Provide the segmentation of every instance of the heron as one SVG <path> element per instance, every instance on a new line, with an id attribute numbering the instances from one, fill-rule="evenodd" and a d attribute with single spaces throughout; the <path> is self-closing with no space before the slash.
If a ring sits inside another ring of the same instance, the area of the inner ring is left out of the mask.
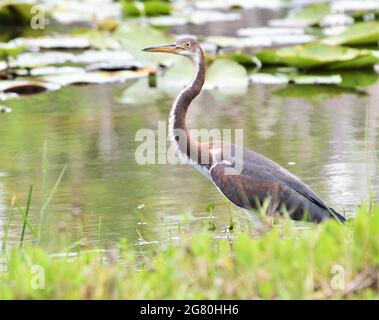
<path id="1" fill-rule="evenodd" d="M 192 166 L 209 179 L 223 195 L 235 205 L 244 209 L 249 212 L 257 212 L 269 198 L 269 204 L 266 208 L 268 213 L 277 213 L 288 216 L 292 219 L 318 223 L 332 218 L 344 223 L 345 218 L 330 207 L 306 184 L 282 166 L 265 156 L 242 146 L 223 141 L 214 141 L 201 143 L 191 137 L 186 124 L 186 116 L 192 101 L 199 95 L 205 81 L 206 69 L 204 51 L 196 39 L 189 37 L 182 37 L 172 44 L 147 47 L 142 51 L 176 54 L 190 59 L 193 63 L 194 73 L 192 80 L 179 94 L 173 104 L 170 112 L 168 124 L 169 140 L 183 161 Z M 243 154 L 240 158 L 234 156 L 237 154 Z"/>

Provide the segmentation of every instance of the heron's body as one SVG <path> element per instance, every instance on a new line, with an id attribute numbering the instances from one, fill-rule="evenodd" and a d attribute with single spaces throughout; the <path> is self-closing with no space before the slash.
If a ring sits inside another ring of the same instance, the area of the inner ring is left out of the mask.
<path id="1" fill-rule="evenodd" d="M 250 210 L 259 207 L 266 199 L 270 199 L 269 212 L 288 213 L 292 219 L 319 222 L 329 218 L 337 218 L 341 221 L 346 220 L 324 203 L 316 193 L 311 190 L 308 186 L 280 165 L 258 153 L 241 146 L 221 141 L 214 141 L 210 143 L 199 143 L 191 137 L 186 125 L 186 115 L 191 102 L 200 92 L 205 80 L 205 64 L 203 51 L 198 43 L 192 39 L 181 39 L 174 45 L 146 48 L 145 51 L 176 53 L 187 56 L 193 61 L 195 70 L 193 79 L 189 85 L 183 89 L 173 104 L 169 118 L 169 136 L 172 144 L 176 147 L 178 155 L 187 163 L 195 168 L 213 182 L 219 191 L 237 206 Z M 243 155 L 235 158 L 236 154 Z"/>

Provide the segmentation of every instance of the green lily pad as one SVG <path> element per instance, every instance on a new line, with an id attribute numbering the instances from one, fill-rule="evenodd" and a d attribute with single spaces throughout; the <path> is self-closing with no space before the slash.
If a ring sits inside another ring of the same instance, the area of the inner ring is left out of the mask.
<path id="1" fill-rule="evenodd" d="M 138 17 L 142 15 L 142 11 L 140 7 L 138 6 L 136 2 L 132 1 L 122 1 L 122 5 L 123 13 L 125 17 Z"/>
<path id="2" fill-rule="evenodd" d="M 328 3 L 316 3 L 305 8 L 299 11 L 291 12 L 285 19 L 279 20 L 274 20 L 270 21 L 270 25 L 275 26 L 313 26 L 319 24 L 330 12 L 330 7 Z"/>
<path id="3" fill-rule="evenodd" d="M 375 51 L 370 50 L 356 49 L 339 46 L 332 46 L 323 44 L 316 42 L 315 42 L 304 45 L 275 49 L 269 49 L 258 51 L 256 54 L 257 58 L 265 65 L 275 65 L 275 64 L 292 66 L 305 69 L 310 68 L 345 69 L 366 67 L 370 67 L 379 62 L 379 57 Z"/>
<path id="4" fill-rule="evenodd" d="M 145 3 L 144 11 L 146 16 L 155 16 L 170 15 L 172 10 L 171 5 L 172 4 L 162 1 L 149 1 Z"/>
<path id="5" fill-rule="evenodd" d="M 329 37 L 321 41 L 324 43 L 332 45 L 339 45 L 343 44 L 350 45 L 376 44 L 379 42 L 379 21 L 368 21 L 366 22 L 360 22 L 353 25 L 347 29 L 343 32 L 334 36 Z"/>
<path id="6" fill-rule="evenodd" d="M 365 71 L 366 72 L 358 71 L 343 71 L 339 73 L 342 78 L 342 82 L 339 85 L 339 86 L 348 88 L 365 89 L 375 84 L 379 79 L 379 74 L 376 73 L 372 71 L 371 72 Z"/>
<path id="7" fill-rule="evenodd" d="M 144 78 L 139 80 L 128 87 L 123 91 L 120 97 L 116 98 L 116 101 L 119 103 L 131 105 L 146 105 L 160 101 L 164 100 L 167 96 L 163 91 L 156 88 L 150 88 L 148 85 L 148 80 Z"/>
<path id="8" fill-rule="evenodd" d="M 158 77 L 157 84 L 158 82 L 158 88 L 164 91 L 171 96 L 174 96 L 182 89 L 188 84 L 190 83 L 193 73 L 193 66 L 190 60 L 182 58 L 180 63 L 176 63 L 165 72 L 162 77 Z"/>
<path id="9" fill-rule="evenodd" d="M 171 63 L 179 61 L 180 57 L 171 54 L 159 53 L 150 53 L 142 52 L 143 48 L 156 45 L 161 45 L 173 43 L 174 41 L 173 37 L 167 36 L 162 32 L 152 27 L 129 23 L 120 25 L 114 33 L 114 37 L 119 40 L 123 47 L 131 53 L 135 59 L 148 66 L 155 66 L 162 62 Z"/>
<path id="10" fill-rule="evenodd" d="M 236 62 L 243 66 L 249 68 L 258 66 L 257 65 L 257 60 L 253 57 L 250 55 L 246 54 L 242 52 L 231 52 L 233 53 L 221 54 L 219 57 L 219 58 L 228 59 Z"/>
<path id="11" fill-rule="evenodd" d="M 226 59 L 218 59 L 208 68 L 206 78 L 206 89 L 221 89 L 225 92 L 231 93 L 231 94 L 240 92 L 240 91 L 245 89 L 248 85 L 248 78 L 246 69 L 236 62 Z"/>
<path id="12" fill-rule="evenodd" d="M 215 90 L 222 89 L 222 91 L 232 94 L 242 92 L 244 92 L 248 85 L 248 78 L 246 69 L 236 62 L 226 59 L 217 59 L 207 68 L 206 79 L 204 89 L 211 90 Z M 160 79 L 158 79 L 158 87 L 162 89 L 172 96 L 177 94 L 177 92 L 190 83 L 193 72 L 193 68 L 192 64 L 189 60 L 185 60 L 180 63 L 176 64 L 166 72 L 166 74 Z"/>

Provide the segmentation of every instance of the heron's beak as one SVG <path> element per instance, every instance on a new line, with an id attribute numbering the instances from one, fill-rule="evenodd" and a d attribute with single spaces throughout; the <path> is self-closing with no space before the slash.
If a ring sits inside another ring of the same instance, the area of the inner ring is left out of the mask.
<path id="1" fill-rule="evenodd" d="M 142 51 L 149 52 L 154 52 L 171 53 L 177 53 L 179 49 L 177 45 L 173 44 L 169 44 L 171 45 L 156 46 L 144 48 Z"/>

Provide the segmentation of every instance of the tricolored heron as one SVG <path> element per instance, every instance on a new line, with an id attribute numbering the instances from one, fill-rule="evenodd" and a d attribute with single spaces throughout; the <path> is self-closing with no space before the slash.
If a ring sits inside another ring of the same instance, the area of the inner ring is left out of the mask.
<path id="1" fill-rule="evenodd" d="M 200 143 L 191 137 L 186 125 L 186 115 L 191 103 L 200 92 L 205 80 L 205 62 L 204 53 L 199 43 L 194 38 L 180 38 L 173 44 L 149 47 L 142 50 L 149 52 L 160 52 L 181 55 L 191 59 L 195 70 L 193 80 L 180 93 L 173 104 L 169 118 L 169 137 L 171 142 L 176 148 L 180 156 L 189 164 L 193 166 L 212 181 L 220 192 L 226 196 L 233 204 L 248 210 L 255 210 L 264 204 L 265 199 L 270 199 L 269 212 L 276 212 L 288 214 L 293 220 L 305 220 L 318 223 L 330 218 L 335 218 L 344 223 L 345 218 L 326 205 L 314 191 L 286 169 L 263 155 L 238 145 L 232 144 L 222 141 L 213 141 L 209 143 Z M 233 157 L 239 150 L 243 155 L 240 163 Z"/>

